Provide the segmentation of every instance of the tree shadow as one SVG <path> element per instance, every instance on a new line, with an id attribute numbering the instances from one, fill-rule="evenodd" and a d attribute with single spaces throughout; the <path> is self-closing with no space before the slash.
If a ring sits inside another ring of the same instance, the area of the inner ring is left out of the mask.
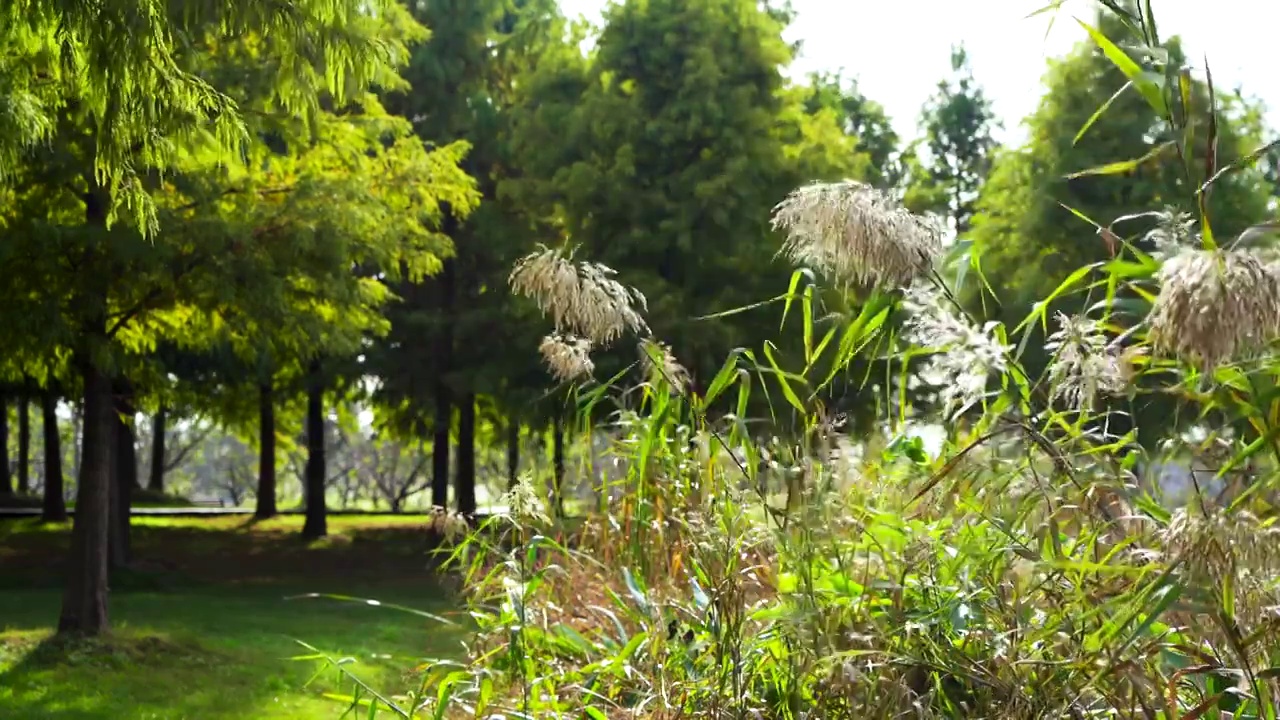
<path id="1" fill-rule="evenodd" d="M 0 716 L 28 720 L 104 720 L 108 718 L 184 717 L 217 719 L 254 716 L 254 709 L 270 702 L 273 689 L 220 669 L 238 662 L 237 658 L 209 649 L 193 641 L 176 641 L 156 634 L 118 635 L 103 639 L 70 639 L 26 633 L 7 633 L 0 636 L 0 664 L 6 655 L 20 658 L 0 672 Z"/>

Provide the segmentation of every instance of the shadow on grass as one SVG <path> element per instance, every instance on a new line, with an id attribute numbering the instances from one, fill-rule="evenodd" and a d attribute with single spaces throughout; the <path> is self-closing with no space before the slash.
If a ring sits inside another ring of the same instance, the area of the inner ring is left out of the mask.
<path id="1" fill-rule="evenodd" d="M 325 599 L 284 599 L 309 593 L 326 593 L 376 599 L 464 621 L 434 571 L 430 551 L 437 543 L 420 522 L 346 519 L 331 525 L 332 536 L 310 544 L 299 539 L 300 519 L 271 520 L 247 525 L 242 518 L 184 520 L 137 518 L 132 529 L 136 566 L 112 573 L 110 611 L 115 633 L 106 640 L 70 642 L 50 638 L 59 611 L 69 526 L 0 523 L 0 599 L 0 719 L 50 720 L 240 720 L 326 720 L 340 716 L 344 707 L 321 696 L 325 692 L 351 692 L 332 672 L 323 673 L 314 685 L 305 684 L 319 665 L 290 659 L 311 653 L 294 640 L 301 640 L 334 657 L 354 658 L 350 669 L 381 692 L 393 694 L 413 685 L 407 675 L 423 658 L 459 656 L 463 629 L 384 607 Z"/>
<path id="2" fill-rule="evenodd" d="M 261 520 L 238 518 L 134 518 L 131 529 L 134 562 L 130 570 L 113 575 L 114 590 L 161 589 L 167 584 L 185 587 L 204 583 L 225 584 L 249 584 L 334 579 L 346 582 L 380 582 L 390 577 L 422 577 L 433 573 L 440 538 L 429 531 L 425 519 L 410 517 L 389 519 L 349 517 L 331 520 L 330 536 L 309 542 L 300 538 L 301 518 Z M 26 519 L 0 522 L 0 587 L 60 587 L 64 579 L 63 568 L 69 545 L 70 523 L 45 525 Z"/>
<path id="3" fill-rule="evenodd" d="M 193 640 L 176 640 L 153 634 L 119 634 L 107 639 L 61 639 L 40 631 L 0 634 L 0 668 L 6 655 L 21 658 L 0 673 L 0 715 L 31 720 L 104 720 L 108 718 L 208 718 L 259 717 L 254 709 L 269 702 L 276 688 L 257 682 L 253 676 L 230 669 L 243 664 L 243 659 L 208 649 Z"/>
<path id="4" fill-rule="evenodd" d="M 325 692 L 350 693 L 351 686 L 328 671 L 310 686 L 306 683 L 321 664 L 290 659 L 311 653 L 295 641 L 301 640 L 332 656 L 354 659 L 349 669 L 380 692 L 393 695 L 412 685 L 411 671 L 423 658 L 457 656 L 462 629 L 381 607 L 322 599 L 285 600 L 285 596 L 310 591 L 308 586 L 240 588 L 211 587 L 162 593 L 134 592 L 113 595 L 111 609 L 116 630 L 108 639 L 69 641 L 50 637 L 60 596 L 54 591 L 33 590 L 0 592 L 0 615 L 7 629 L 0 633 L 0 718 L 39 720 L 167 720 L 171 718 L 282 720 L 318 720 L 339 717 L 344 706 L 322 696 Z M 447 600 L 434 596 L 429 583 L 419 589 L 347 586 L 345 592 L 449 615 Z"/>

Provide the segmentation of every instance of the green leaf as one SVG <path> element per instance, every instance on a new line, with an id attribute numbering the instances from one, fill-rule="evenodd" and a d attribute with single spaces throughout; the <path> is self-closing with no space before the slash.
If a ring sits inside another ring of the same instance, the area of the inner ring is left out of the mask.
<path id="1" fill-rule="evenodd" d="M 789 375 L 798 380 L 802 380 L 784 371 L 778 364 L 773 351 L 774 346 L 772 342 L 767 341 L 764 345 L 764 354 L 779 384 L 785 398 L 797 411 L 803 415 L 807 412 L 805 407 L 787 379 Z"/>
<path id="2" fill-rule="evenodd" d="M 1098 30 L 1077 18 L 1078 23 L 1085 29 L 1107 57 L 1133 84 L 1152 109 L 1162 117 L 1167 115 L 1167 107 L 1161 87 L 1152 79 L 1153 75 L 1145 71 L 1126 53 Z"/>
<path id="3" fill-rule="evenodd" d="M 739 348 L 730 353 L 725 362 L 710 384 L 704 396 L 704 403 L 710 404 L 739 377 L 737 371 L 737 362 L 741 349 Z"/>
<path id="4" fill-rule="evenodd" d="M 796 296 L 796 292 L 801 278 L 806 277 L 809 273 L 804 269 L 800 269 L 793 272 L 791 276 L 787 292 L 785 296 L 785 303 L 779 327 L 780 332 L 785 326 L 785 322 L 793 301 Z"/>
<path id="5" fill-rule="evenodd" d="M 1129 80 L 1123 85 L 1091 115 L 1075 136 L 1072 143 L 1074 147 L 1086 133 L 1118 98 L 1133 85 L 1133 81 Z"/>
<path id="6" fill-rule="evenodd" d="M 1174 141 L 1166 141 L 1154 147 L 1141 157 L 1114 162 L 1068 174 L 1066 178 L 1071 179 L 1088 176 L 1109 175 L 1119 175 L 1132 172 L 1141 166 L 1158 158 L 1174 146 Z"/>

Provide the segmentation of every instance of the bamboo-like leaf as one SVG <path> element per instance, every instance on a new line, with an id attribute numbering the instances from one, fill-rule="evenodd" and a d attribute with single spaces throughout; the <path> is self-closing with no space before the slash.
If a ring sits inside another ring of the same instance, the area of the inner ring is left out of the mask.
<path id="1" fill-rule="evenodd" d="M 1217 154 L 1218 132 L 1217 109 L 1214 84 L 1211 71 L 1206 57 L 1205 62 L 1206 83 L 1208 91 L 1209 114 L 1204 165 L 1204 185 L 1198 195 L 1198 202 L 1201 225 L 1202 244 L 1206 250 L 1212 250 L 1217 248 L 1210 220 L 1208 199 L 1210 194 L 1209 180 L 1217 174 Z"/>
<path id="2" fill-rule="evenodd" d="M 773 349 L 773 342 L 766 341 L 764 345 L 764 354 L 777 380 L 785 398 L 797 411 L 803 415 L 808 412 L 788 380 L 788 376 L 798 380 L 802 380 L 784 371 L 777 362 Z"/>
<path id="3" fill-rule="evenodd" d="M 1166 141 L 1157 145 L 1140 157 L 1111 163 L 1075 172 L 1067 175 L 1068 180 L 1086 176 L 1107 175 L 1119 175 L 1132 172 L 1141 166 L 1158 158 L 1166 152 L 1174 147 L 1174 141 Z"/>
<path id="4" fill-rule="evenodd" d="M 1126 53 L 1098 30 L 1077 18 L 1078 23 L 1085 29 L 1111 62 L 1129 79 L 1151 108 L 1161 116 L 1167 115 L 1167 105 L 1159 84 L 1152 79 L 1152 75 L 1146 72 Z"/>
<path id="5" fill-rule="evenodd" d="M 1079 130 L 1073 139 L 1072 145 L 1075 146 L 1086 133 L 1118 98 L 1133 85 L 1133 80 L 1128 80 L 1111 96 L 1101 105 L 1100 105 Z"/>

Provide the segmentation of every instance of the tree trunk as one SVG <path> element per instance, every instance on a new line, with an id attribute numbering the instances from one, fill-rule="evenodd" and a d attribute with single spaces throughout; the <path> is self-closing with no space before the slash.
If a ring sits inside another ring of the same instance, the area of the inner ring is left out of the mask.
<path id="1" fill-rule="evenodd" d="M 82 449 L 67 580 L 58 626 L 59 634 L 99 635 L 109 629 L 108 604 L 108 553 L 111 517 L 112 456 L 113 436 L 111 382 L 88 358 L 81 358 L 84 390 Z"/>
<path id="2" fill-rule="evenodd" d="M 83 401 L 72 403 L 71 451 L 72 455 L 72 472 L 78 478 L 81 472 L 82 462 L 84 412 Z"/>
<path id="3" fill-rule="evenodd" d="M 305 521 L 302 533 L 304 538 L 313 539 L 327 536 L 327 512 L 325 496 L 326 465 L 325 456 L 325 424 L 323 400 L 324 386 L 320 359 L 310 363 L 307 392 L 306 437 L 308 456 L 305 471 Z"/>
<path id="4" fill-rule="evenodd" d="M 67 513 L 64 496 L 63 462 L 59 424 L 56 412 L 57 406 L 57 397 L 52 391 L 44 390 L 41 395 L 45 461 L 42 516 L 43 522 L 61 522 L 67 520 Z"/>
<path id="5" fill-rule="evenodd" d="M 272 380 L 268 379 L 259 386 L 259 453 L 258 486 L 256 497 L 255 518 L 266 519 L 276 516 L 277 512 L 276 495 L 276 434 L 274 408 L 274 390 Z"/>
<path id="6" fill-rule="evenodd" d="M 450 442 L 453 406 L 447 386 L 442 382 L 437 382 L 435 415 L 433 433 L 432 478 L 432 505 L 441 508 L 448 507 L 448 494 L 450 459 Z"/>
<path id="7" fill-rule="evenodd" d="M 563 489 L 566 472 L 564 450 L 564 430 L 561 415 L 558 411 L 553 419 L 553 460 L 554 472 L 552 492 L 552 505 L 556 518 L 563 517 L 564 512 Z"/>
<path id="8" fill-rule="evenodd" d="M 507 438 L 507 460 L 508 490 L 513 489 L 518 482 L 520 454 L 520 435 L 521 427 L 520 422 L 513 417 L 508 419 Z"/>
<path id="9" fill-rule="evenodd" d="M 468 392 L 463 395 L 459 407 L 459 426 L 457 467 L 455 489 L 455 494 L 458 512 L 469 517 L 474 515 L 477 509 L 476 486 L 475 441 L 476 400 L 473 393 Z"/>
<path id="10" fill-rule="evenodd" d="M 151 452 L 151 463 L 149 472 L 148 489 L 151 493 L 163 494 L 165 490 L 164 484 L 166 455 L 167 419 L 167 407 L 161 403 L 153 419 L 153 438 Z"/>
<path id="11" fill-rule="evenodd" d="M 22 495 L 27 495 L 30 491 L 30 427 L 29 399 L 24 390 L 18 397 L 18 411 L 19 433 L 17 478 L 17 492 Z"/>
<path id="12" fill-rule="evenodd" d="M 452 323 L 455 283 L 455 260 L 445 262 L 440 278 L 440 308 L 444 324 L 437 339 L 435 354 L 438 362 L 438 373 L 435 390 L 436 400 L 433 448 L 432 505 L 445 509 L 448 505 L 449 465 L 449 450 L 453 411 L 453 403 L 447 377 L 452 368 L 454 341 Z"/>
<path id="13" fill-rule="evenodd" d="M 13 495 L 12 474 L 9 452 L 9 438 L 8 407 L 7 398 L 0 394 L 0 495 L 9 496 Z"/>
<path id="14" fill-rule="evenodd" d="M 130 526 L 132 493 L 138 482 L 136 439 L 132 422 L 136 414 L 132 396 L 132 389 L 122 382 L 116 388 L 112 420 L 114 427 L 115 447 L 113 467 L 116 493 L 113 499 L 113 520 L 111 539 L 110 562 L 113 569 L 126 567 L 131 560 Z"/>

